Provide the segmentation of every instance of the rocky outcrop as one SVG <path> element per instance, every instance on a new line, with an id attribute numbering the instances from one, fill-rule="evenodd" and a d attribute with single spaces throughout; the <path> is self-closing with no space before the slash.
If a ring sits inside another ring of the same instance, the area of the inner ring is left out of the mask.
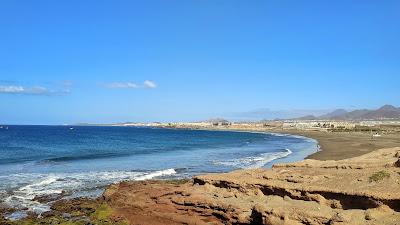
<path id="1" fill-rule="evenodd" d="M 398 159 L 394 164 L 395 167 L 400 167 L 400 159 Z"/>
<path id="2" fill-rule="evenodd" d="M 399 148 L 392 148 L 379 150 L 360 157 L 338 161 L 328 161 L 306 160 L 295 163 L 275 165 L 272 169 L 241 170 L 225 174 L 214 174 L 198 176 L 191 181 L 181 184 L 162 181 L 126 182 L 111 186 L 104 194 L 104 199 L 114 210 L 119 217 L 124 218 L 132 224 L 284 224 L 399 224 L 400 218 L 400 169 L 397 165 Z"/>

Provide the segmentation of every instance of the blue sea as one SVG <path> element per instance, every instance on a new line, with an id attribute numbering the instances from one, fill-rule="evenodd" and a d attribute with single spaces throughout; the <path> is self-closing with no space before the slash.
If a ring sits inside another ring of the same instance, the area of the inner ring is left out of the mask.
<path id="1" fill-rule="evenodd" d="M 273 163 L 297 161 L 318 150 L 318 144 L 315 140 L 298 136 L 269 133 L 260 133 L 225 131 L 183 130 L 140 127 L 85 126 L 2 126 L 0 130 L 0 204 L 17 208 L 34 211 L 38 213 L 49 210 L 49 205 L 40 203 L 34 200 L 35 196 L 52 195 L 62 194 L 66 198 L 82 196 L 96 196 L 100 195 L 105 186 L 114 183 L 124 180 L 140 180 L 190 177 L 199 174 L 221 172 L 228 172 L 236 169 L 270 167 Z"/>

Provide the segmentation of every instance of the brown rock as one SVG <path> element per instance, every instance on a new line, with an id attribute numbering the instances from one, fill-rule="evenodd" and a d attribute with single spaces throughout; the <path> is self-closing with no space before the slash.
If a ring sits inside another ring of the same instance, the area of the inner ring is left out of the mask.
<path id="1" fill-rule="evenodd" d="M 400 159 L 398 159 L 394 164 L 395 167 L 400 167 Z"/>
<path id="2" fill-rule="evenodd" d="M 309 160 L 276 166 L 271 169 L 240 170 L 225 174 L 214 174 L 198 176 L 192 182 L 176 185 L 161 181 L 127 182 L 114 185 L 108 188 L 104 194 L 104 198 L 114 210 L 117 217 L 125 218 L 131 224 L 153 225 L 186 224 L 288 224 L 343 224 L 352 225 L 371 224 L 380 224 L 384 225 L 395 224 L 400 220 L 400 193 L 398 189 L 398 182 L 400 175 L 395 167 L 385 167 L 386 164 L 398 165 L 399 160 L 395 161 L 393 156 L 400 148 L 383 149 L 355 158 L 337 161 L 325 161 Z M 369 183 L 369 176 L 383 169 L 392 175 L 380 182 Z"/>

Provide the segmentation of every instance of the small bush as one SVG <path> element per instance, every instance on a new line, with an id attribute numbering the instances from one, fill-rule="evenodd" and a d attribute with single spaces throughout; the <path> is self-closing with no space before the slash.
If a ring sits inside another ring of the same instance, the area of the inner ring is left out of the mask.
<path id="1" fill-rule="evenodd" d="M 369 182 L 377 182 L 390 177 L 390 174 L 388 172 L 384 171 L 380 171 L 375 173 L 369 177 Z"/>
<path id="2" fill-rule="evenodd" d="M 179 185 L 187 183 L 191 181 L 190 179 L 171 179 L 163 181 L 168 184 Z"/>

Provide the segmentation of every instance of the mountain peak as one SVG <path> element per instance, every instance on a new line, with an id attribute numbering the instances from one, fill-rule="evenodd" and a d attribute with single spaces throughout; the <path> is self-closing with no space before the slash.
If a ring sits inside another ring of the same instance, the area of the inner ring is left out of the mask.
<path id="1" fill-rule="evenodd" d="M 329 113 L 323 115 L 318 118 L 322 119 L 326 119 L 337 118 L 342 116 L 346 114 L 347 113 L 349 112 L 343 109 L 337 109 Z"/>
<path id="2" fill-rule="evenodd" d="M 350 120 L 361 120 L 365 119 L 370 120 L 393 119 L 400 119 L 400 108 L 396 108 L 395 106 L 387 104 L 376 110 L 360 109 L 352 111 L 347 111 L 343 109 L 338 109 L 324 115 L 317 117 L 311 116 L 307 116 L 296 119 L 306 120 L 321 119 L 326 120 L 324 119 L 331 120 L 329 119 Z"/>
<path id="3" fill-rule="evenodd" d="M 385 105 L 378 109 L 378 110 L 393 111 L 397 110 L 397 108 L 392 105 L 387 104 Z"/>

